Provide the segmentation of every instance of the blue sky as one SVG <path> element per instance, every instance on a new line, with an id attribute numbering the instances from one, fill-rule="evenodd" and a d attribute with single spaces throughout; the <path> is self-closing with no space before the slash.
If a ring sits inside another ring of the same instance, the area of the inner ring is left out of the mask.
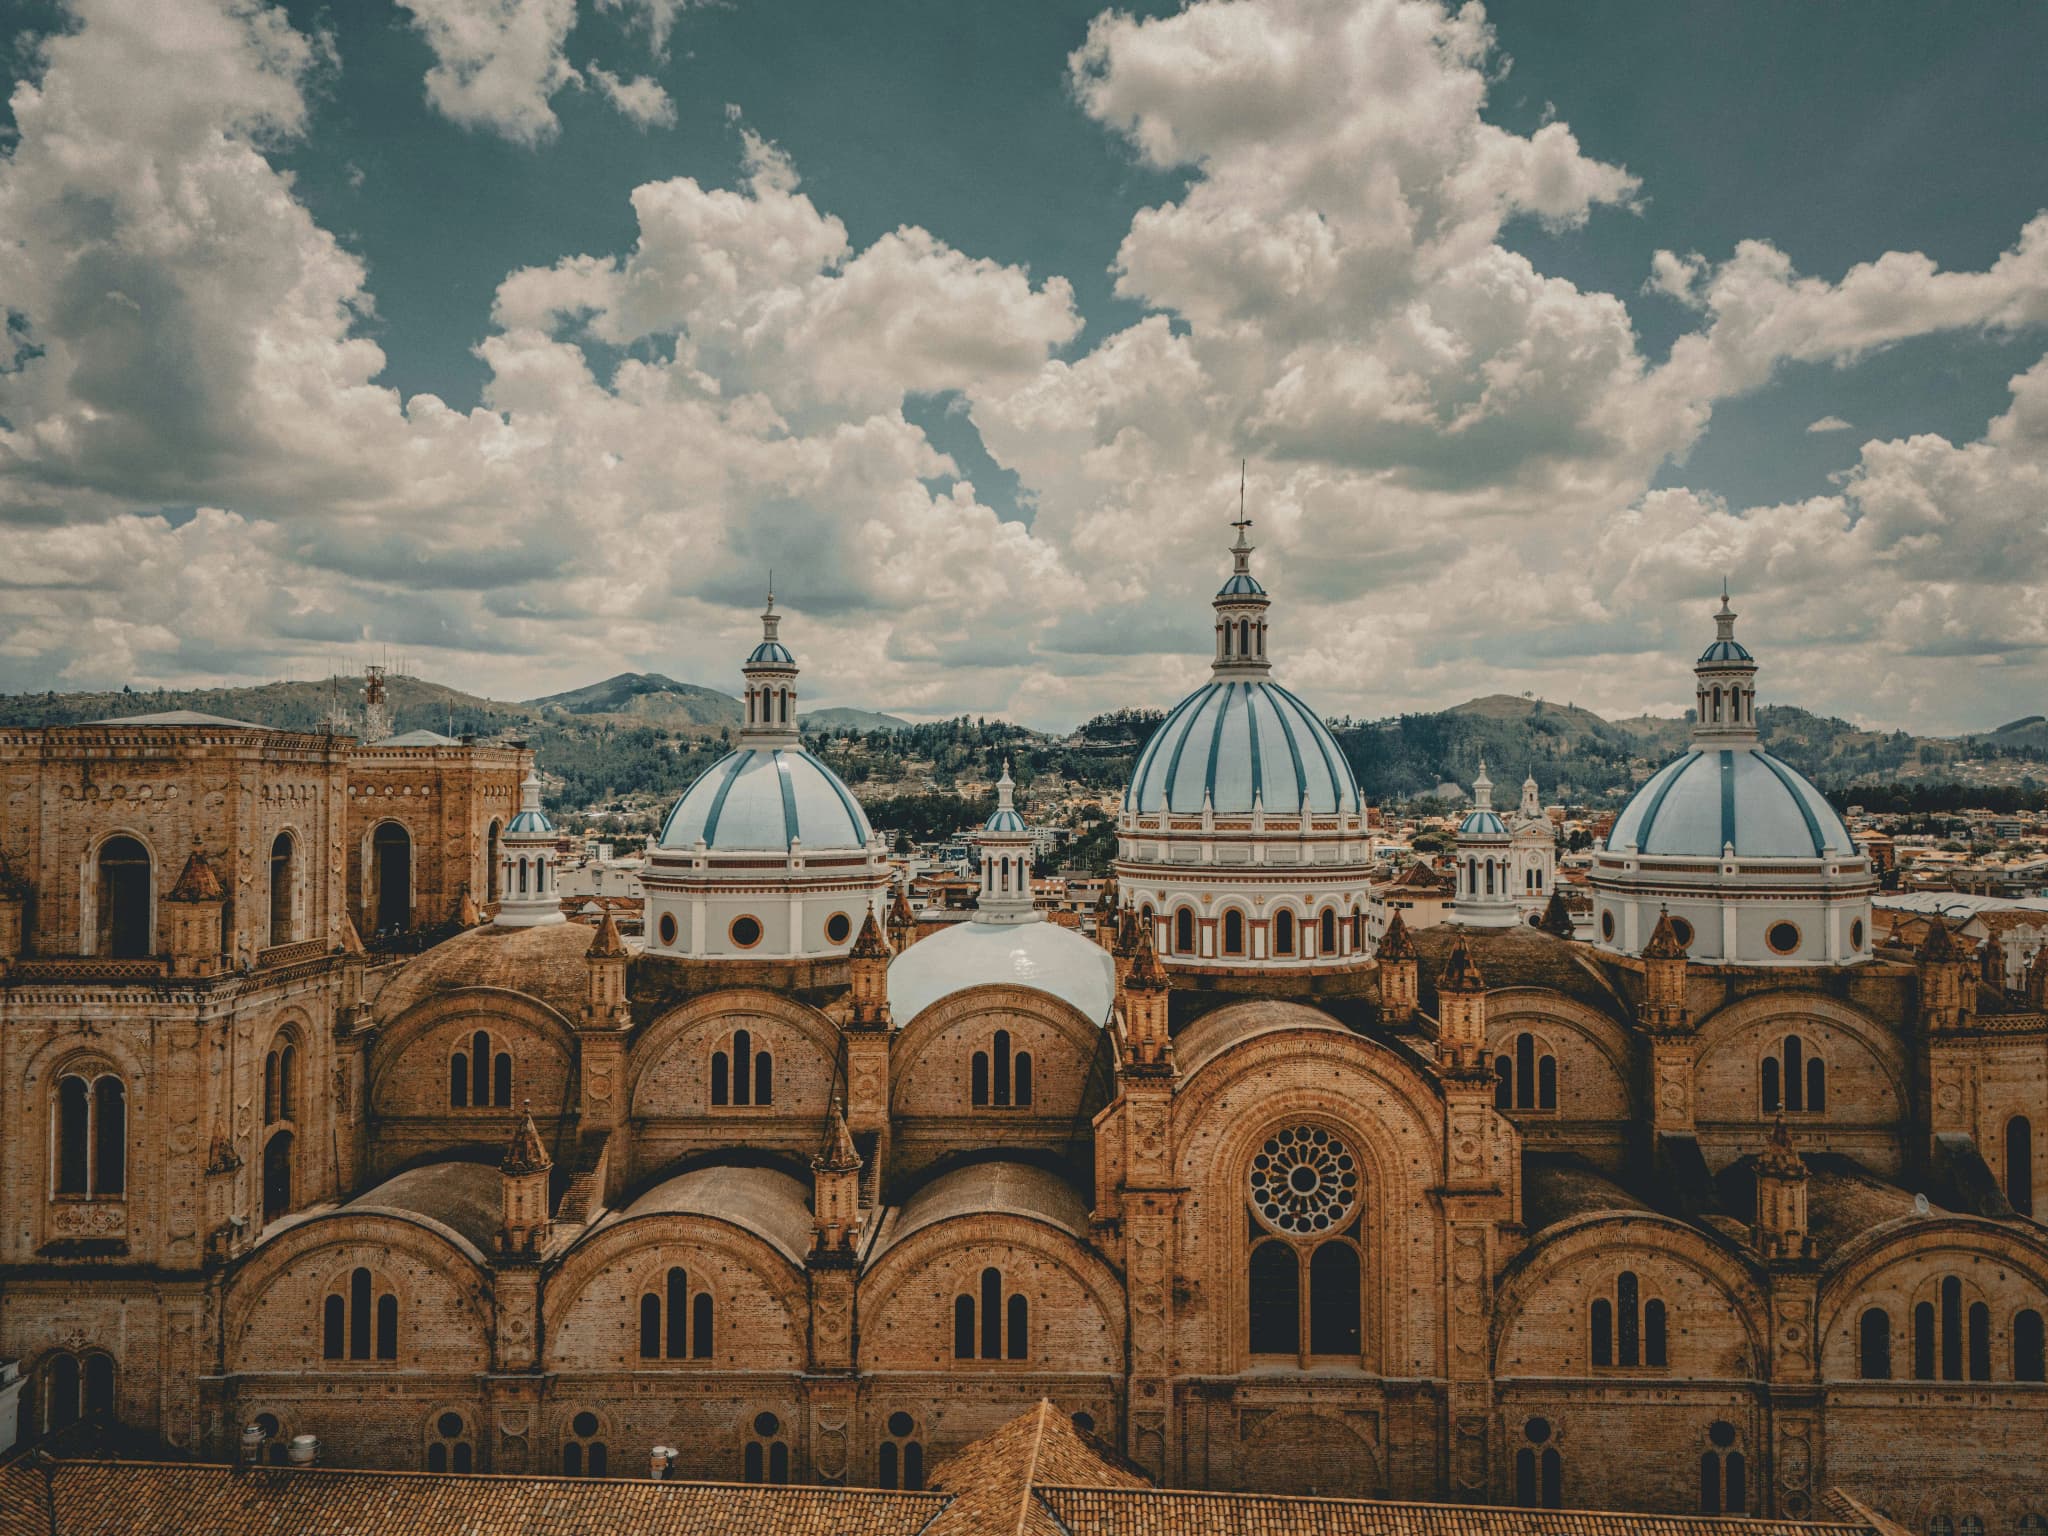
<path id="1" fill-rule="evenodd" d="M 1499 4 L 1221 0 L 1111 12 L 1075 4 L 682 4 L 677 0 L 354 0 L 348 5 L 30 0 L 11 9 L 0 207 L 0 286 L 14 347 L 0 390 L 0 688 L 304 676 L 390 647 L 425 674 L 499 695 L 532 695 L 632 666 L 729 687 L 773 564 L 811 698 L 932 714 L 972 709 L 1054 726 L 1119 703 L 1167 703 L 1199 674 L 1239 459 L 1246 457 L 1283 677 L 1331 713 L 1382 714 L 1501 690 L 1675 713 L 1725 569 L 1773 698 L 1920 730 L 1979 728 L 2048 705 L 2048 117 L 2038 109 L 2048 17 L 2038 6 Z"/>

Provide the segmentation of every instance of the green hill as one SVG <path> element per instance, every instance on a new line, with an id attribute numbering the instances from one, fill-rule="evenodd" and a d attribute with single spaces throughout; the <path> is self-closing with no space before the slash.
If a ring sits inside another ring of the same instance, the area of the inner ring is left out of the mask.
<path id="1" fill-rule="evenodd" d="M 718 691 L 655 674 L 626 672 L 578 689 L 531 700 L 528 704 L 550 720 L 569 715 L 588 720 L 604 718 L 616 724 L 640 724 L 680 731 L 714 731 L 720 727 L 737 727 L 741 722 L 743 708 L 737 699 Z"/>
<path id="2" fill-rule="evenodd" d="M 845 729 L 864 732 L 910 730 L 911 722 L 885 713 L 844 706 L 826 708 L 805 712 L 800 717 L 800 723 L 807 729 L 834 731 Z"/>

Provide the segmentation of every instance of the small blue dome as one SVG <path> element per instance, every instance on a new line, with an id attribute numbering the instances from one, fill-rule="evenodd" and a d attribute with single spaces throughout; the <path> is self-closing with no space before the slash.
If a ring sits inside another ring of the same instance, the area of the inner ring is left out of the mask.
<path id="1" fill-rule="evenodd" d="M 1340 746 L 1314 711 L 1286 689 L 1268 680 L 1206 683 L 1180 702 L 1150 739 L 1138 761 L 1124 802 L 1127 808 L 1148 816 L 1165 807 L 1182 816 L 1201 811 L 1206 794 L 1218 814 L 1249 815 L 1256 798 L 1268 813 L 1297 814 L 1305 805 L 1314 815 L 1364 810 L 1356 780 Z"/>
<path id="2" fill-rule="evenodd" d="M 1739 642 L 1730 639 L 1714 641 L 1700 656 L 1700 663 L 1753 662 L 1753 657 Z"/>
<path id="3" fill-rule="evenodd" d="M 507 834 L 552 835 L 556 829 L 545 813 L 537 810 L 525 810 L 514 816 L 505 829 Z"/>
<path id="4" fill-rule="evenodd" d="M 1258 581 L 1247 572 L 1240 572 L 1232 575 L 1218 592 L 1218 597 L 1247 596 L 1265 596 L 1265 590 Z"/>
<path id="5" fill-rule="evenodd" d="M 861 806 L 834 772 L 806 749 L 793 746 L 778 748 L 740 748 L 716 762 L 679 798 L 663 826 L 659 847 L 687 851 L 700 839 L 713 851 L 785 851 L 799 837 L 806 852 L 865 849 L 873 833 Z"/>
<path id="6" fill-rule="evenodd" d="M 770 664 L 795 666 L 793 655 L 778 641 L 764 640 L 749 654 L 746 665 Z"/>
<path id="7" fill-rule="evenodd" d="M 1020 813 L 1013 809 L 996 810 L 983 824 L 983 830 L 991 832 L 1010 833 L 1023 833 L 1027 831 L 1026 824 Z"/>
<path id="8" fill-rule="evenodd" d="M 1496 837 L 1505 838 L 1509 836 L 1508 830 L 1499 815 L 1490 809 L 1475 809 L 1467 814 L 1461 822 L 1458 832 L 1459 837 Z"/>
<path id="9" fill-rule="evenodd" d="M 1844 822 L 1820 791 L 1794 769 L 1758 747 L 1713 748 L 1709 745 L 1695 748 L 1646 781 L 1616 819 L 1605 846 L 1612 851 L 1718 858 L 1727 844 L 1740 856 L 1810 858 L 1853 855 L 1857 848 Z"/>

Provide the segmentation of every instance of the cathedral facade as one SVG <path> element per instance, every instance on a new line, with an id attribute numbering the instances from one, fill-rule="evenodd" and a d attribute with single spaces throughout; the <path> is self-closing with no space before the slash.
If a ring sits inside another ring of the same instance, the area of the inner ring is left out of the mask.
<path id="1" fill-rule="evenodd" d="M 795 733 L 797 666 L 769 610 L 736 748 L 678 800 L 649 865 L 646 935 L 554 920 L 552 841 L 521 751 L 449 741 L 371 744 L 181 717 L 0 733 L 0 1353 L 21 1362 L 26 1434 L 96 1416 L 202 1457 L 279 1456 L 310 1435 L 330 1464 L 630 1476 L 660 1447 L 680 1477 L 921 1487 L 926 1466 L 1047 1399 L 1169 1486 L 1801 1517 L 1838 1484 L 1924 1531 L 2039 1531 L 2048 1517 L 2048 1246 L 2037 1123 L 2048 1113 L 2048 1014 L 2014 1012 L 1943 924 L 1911 953 L 1872 942 L 1869 861 L 1818 792 L 1755 741 L 1754 669 L 1724 602 L 1690 751 L 1644 785 L 1595 857 L 1593 935 L 1576 940 L 1560 899 L 1525 921 L 1541 853 L 1484 804 L 1465 820 L 1454 921 L 1423 932 L 1366 930 L 1370 835 L 1359 785 L 1318 714 L 1270 678 L 1268 609 L 1242 528 L 1216 609 L 1216 668 L 1141 753 L 1120 815 L 1116 889 L 1093 942 L 1031 911 L 1029 830 L 1005 789 L 981 839 L 981 911 L 920 939 L 860 804 Z"/>

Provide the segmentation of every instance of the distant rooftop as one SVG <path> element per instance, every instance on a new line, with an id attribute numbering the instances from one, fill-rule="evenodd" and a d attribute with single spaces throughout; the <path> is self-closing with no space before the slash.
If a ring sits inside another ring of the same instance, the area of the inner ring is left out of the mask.
<path id="1" fill-rule="evenodd" d="M 433 747 L 459 745 L 457 739 L 426 729 L 418 729 L 378 740 L 370 745 L 380 747 Z"/>
<path id="2" fill-rule="evenodd" d="M 105 718 L 83 723 L 98 726 L 127 725 L 181 727 L 205 727 L 271 731 L 272 727 L 191 710 L 174 710 L 162 712 Z"/>

